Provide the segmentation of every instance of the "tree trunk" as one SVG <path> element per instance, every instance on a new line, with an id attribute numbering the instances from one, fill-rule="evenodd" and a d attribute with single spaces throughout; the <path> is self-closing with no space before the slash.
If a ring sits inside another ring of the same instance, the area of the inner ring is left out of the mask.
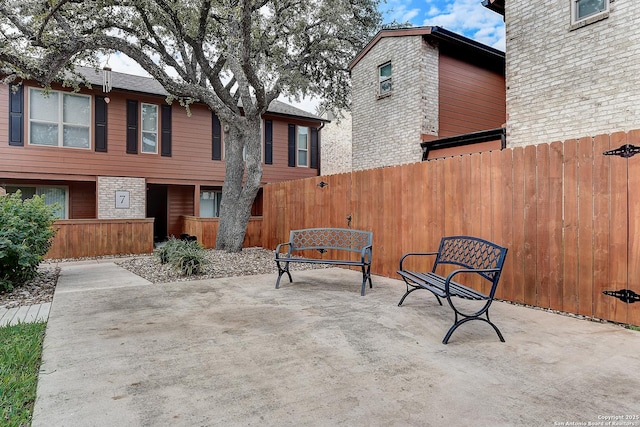
<path id="1" fill-rule="evenodd" d="M 216 241 L 216 249 L 225 250 L 229 252 L 241 252 L 253 203 L 260 187 L 262 175 L 262 168 L 260 130 L 260 117 L 254 118 L 244 117 L 246 126 L 230 125 L 224 125 L 225 151 L 224 155 L 226 167 L 221 203 L 219 224 Z M 243 159 L 243 147 L 245 151 L 245 159 Z"/>

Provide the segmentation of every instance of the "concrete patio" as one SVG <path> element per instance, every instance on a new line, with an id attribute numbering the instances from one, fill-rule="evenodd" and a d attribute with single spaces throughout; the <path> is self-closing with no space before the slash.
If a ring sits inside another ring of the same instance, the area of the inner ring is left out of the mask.
<path id="1" fill-rule="evenodd" d="M 293 272 L 295 283 L 284 282 L 279 290 L 274 289 L 276 274 L 154 285 L 111 263 L 63 265 L 48 321 L 33 426 L 428 426 L 453 425 L 532 426 L 606 423 L 614 420 L 640 426 L 640 395 L 640 333 L 609 324 L 598 323 L 499 302 L 492 307 L 492 318 L 507 339 L 502 344 L 489 325 L 473 321 L 457 330 L 447 346 L 440 342 L 452 322 L 452 311 L 426 292 L 415 292 L 398 308 L 405 286 L 398 280 L 373 276 L 373 286 L 363 298 L 359 294 L 361 273 L 338 268 Z"/>

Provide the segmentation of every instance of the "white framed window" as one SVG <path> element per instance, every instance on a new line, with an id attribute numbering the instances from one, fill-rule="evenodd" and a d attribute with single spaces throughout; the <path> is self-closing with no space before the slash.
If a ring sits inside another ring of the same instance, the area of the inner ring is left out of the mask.
<path id="1" fill-rule="evenodd" d="M 209 218 L 219 217 L 220 211 L 220 207 L 222 195 L 221 191 L 211 190 L 200 190 L 200 217 Z"/>
<path id="2" fill-rule="evenodd" d="M 308 157 L 309 153 L 309 128 L 305 126 L 297 126 L 297 165 L 307 167 L 309 166 L 309 161 Z"/>
<path id="3" fill-rule="evenodd" d="M 142 125 L 141 128 L 141 152 L 145 153 L 158 154 L 158 105 L 142 103 L 141 108 Z"/>
<path id="4" fill-rule="evenodd" d="M 43 196 L 45 197 L 45 204 L 50 205 L 56 205 L 56 208 L 54 212 L 55 216 L 60 219 L 68 219 L 68 188 L 64 186 L 41 186 L 19 185 L 7 185 L 6 190 L 7 194 L 12 194 L 20 190 L 22 200 L 32 199 L 34 195 Z"/>
<path id="5" fill-rule="evenodd" d="M 378 67 L 379 89 L 379 95 L 381 96 L 389 94 L 392 92 L 392 66 L 391 62 L 388 62 Z"/>
<path id="6" fill-rule="evenodd" d="M 43 89 L 29 88 L 29 124 L 28 128 L 30 145 L 91 149 L 91 97 L 87 95 L 68 93 L 57 91 L 50 91 L 46 93 Z"/>
<path id="7" fill-rule="evenodd" d="M 610 0 L 571 0 L 571 14 L 572 24 L 579 23 L 590 23 L 607 17 L 608 16 Z"/>

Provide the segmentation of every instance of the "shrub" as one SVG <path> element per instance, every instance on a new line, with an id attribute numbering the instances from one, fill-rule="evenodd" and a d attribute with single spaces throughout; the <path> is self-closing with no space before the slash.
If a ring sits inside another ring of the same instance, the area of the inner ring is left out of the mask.
<path id="1" fill-rule="evenodd" d="M 49 206 L 45 204 L 44 197 L 36 196 L 23 202 L 19 191 L 11 195 L 0 196 L 0 292 L 9 291 L 18 286 L 22 285 L 37 274 L 37 267 L 51 246 L 55 231 L 52 225 L 55 220 L 55 206 Z"/>
<path id="2" fill-rule="evenodd" d="M 197 241 L 188 241 L 177 239 L 172 237 L 162 246 L 155 251 L 162 264 L 169 264 L 183 273 L 188 276 L 195 274 L 199 274 L 206 263 L 206 252 Z"/>

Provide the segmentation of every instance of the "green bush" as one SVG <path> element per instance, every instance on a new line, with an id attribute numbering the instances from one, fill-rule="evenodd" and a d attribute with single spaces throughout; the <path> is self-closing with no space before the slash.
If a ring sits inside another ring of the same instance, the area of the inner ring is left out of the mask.
<path id="1" fill-rule="evenodd" d="M 183 273 L 188 276 L 201 273 L 203 267 L 206 263 L 206 252 L 197 241 L 188 241 L 177 239 L 172 237 L 162 246 L 156 250 L 156 254 L 162 264 L 169 264 Z"/>
<path id="2" fill-rule="evenodd" d="M 49 206 L 45 204 L 44 197 L 36 196 L 23 202 L 19 191 L 11 195 L 0 196 L 0 292 L 9 291 L 18 286 L 22 285 L 37 274 L 37 267 L 51 246 L 55 231 L 53 227 L 55 206 Z"/>

